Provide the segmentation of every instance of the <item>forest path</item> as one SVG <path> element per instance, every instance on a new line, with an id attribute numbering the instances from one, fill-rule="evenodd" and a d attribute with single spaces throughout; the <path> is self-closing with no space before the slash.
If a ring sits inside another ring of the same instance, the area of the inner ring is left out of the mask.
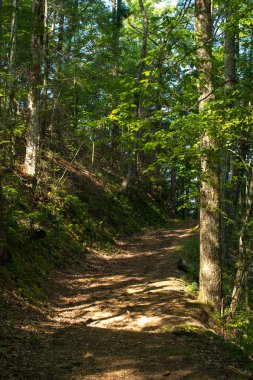
<path id="1" fill-rule="evenodd" d="M 176 267 L 177 257 L 175 253 L 176 246 L 193 232 L 192 224 L 182 228 L 154 231 L 119 242 L 120 252 L 113 254 L 94 253 L 89 255 L 86 262 L 73 265 L 66 270 L 55 273 L 49 284 L 52 307 L 50 315 L 43 321 L 37 321 L 33 327 L 42 334 L 40 342 L 30 357 L 29 370 L 26 371 L 26 379 L 85 379 L 89 380 L 148 379 L 240 379 L 234 370 L 233 364 L 226 355 L 223 348 L 218 346 L 212 338 L 204 335 L 193 333 L 173 332 L 173 328 L 188 325 L 206 329 L 208 325 L 207 315 L 193 298 L 185 295 L 184 284 Z"/>

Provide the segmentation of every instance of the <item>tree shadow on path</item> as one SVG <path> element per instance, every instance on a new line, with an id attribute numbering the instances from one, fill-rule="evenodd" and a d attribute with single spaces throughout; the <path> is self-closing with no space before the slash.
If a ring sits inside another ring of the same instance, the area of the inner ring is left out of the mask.
<path id="1" fill-rule="evenodd" d="M 50 313 L 42 320 L 29 321 L 23 329 L 33 328 L 37 331 L 38 341 L 30 352 L 25 368 L 20 368 L 18 374 L 9 379 L 77 379 L 116 379 L 196 379 L 240 379 L 232 369 L 234 364 L 228 356 L 222 345 L 218 344 L 214 336 L 206 333 L 210 327 L 208 323 L 208 316 L 193 297 L 185 296 L 184 284 L 176 267 L 176 244 L 193 234 L 192 225 L 182 229 L 151 231 L 143 236 L 134 237 L 119 242 L 120 252 L 108 255 L 99 253 L 90 254 L 84 262 L 73 262 L 68 269 L 54 273 L 48 284 L 51 307 Z M 203 333 L 177 331 L 183 326 L 198 328 Z"/>

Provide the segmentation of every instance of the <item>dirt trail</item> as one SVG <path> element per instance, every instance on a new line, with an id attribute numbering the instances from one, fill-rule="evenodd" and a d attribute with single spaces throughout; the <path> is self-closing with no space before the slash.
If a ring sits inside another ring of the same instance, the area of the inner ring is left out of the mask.
<path id="1" fill-rule="evenodd" d="M 118 242 L 122 252 L 108 256 L 104 255 L 93 256 L 87 259 L 86 271 L 89 267 L 92 276 L 86 275 L 70 275 L 69 279 L 63 279 L 61 283 L 65 288 L 55 304 L 55 312 L 54 321 L 67 324 L 80 323 L 85 323 L 91 327 L 133 331 L 161 331 L 161 327 L 178 325 L 186 323 L 190 325 L 203 326 L 201 320 L 204 316 L 199 314 L 196 304 L 185 298 L 184 291 L 184 283 L 179 277 L 180 273 L 176 270 L 176 260 L 172 253 L 178 240 L 182 239 L 191 233 L 191 229 L 164 231 L 157 231 L 141 237 L 136 237 L 126 241 Z"/>
<path id="2" fill-rule="evenodd" d="M 173 328 L 187 325 L 191 325 L 206 329 L 208 325 L 207 316 L 194 299 L 186 296 L 184 292 L 184 284 L 176 267 L 176 257 L 173 251 L 178 243 L 192 233 L 192 228 L 188 227 L 174 230 L 161 230 L 119 242 L 121 253 L 108 255 L 90 254 L 85 264 L 73 264 L 67 271 L 56 272 L 49 282 L 52 304 L 50 315 L 41 320 L 33 321 L 32 328 L 40 334 L 40 339 L 33 352 L 30 352 L 29 361 L 20 379 L 66 379 L 70 380 L 85 379 L 90 380 L 147 379 L 240 379 L 235 370 L 235 366 L 213 339 L 203 335 L 172 332 Z M 23 326 L 24 329 L 32 326 Z"/>

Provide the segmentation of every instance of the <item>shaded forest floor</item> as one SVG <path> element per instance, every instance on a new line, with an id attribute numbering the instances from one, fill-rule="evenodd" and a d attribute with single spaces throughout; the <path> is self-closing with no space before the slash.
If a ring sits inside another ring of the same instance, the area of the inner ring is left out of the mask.
<path id="1" fill-rule="evenodd" d="M 215 336 L 209 315 L 197 302 L 193 295 L 187 295 L 184 290 L 185 284 L 177 267 L 177 246 L 194 233 L 192 224 L 169 230 L 163 229 L 126 239 L 118 242 L 118 251 L 113 253 L 89 252 L 86 261 L 69 261 L 69 265 L 52 273 L 46 285 L 49 301 L 43 308 L 31 308 L 23 304 L 6 306 L 1 325 L 6 327 L 2 333 L 1 358 L 1 379 L 116 379 L 223 379 L 250 379 L 248 372 L 243 370 L 243 363 L 233 360 L 227 349 Z M 15 326 L 15 335 L 14 327 L 9 325 L 12 319 Z"/>

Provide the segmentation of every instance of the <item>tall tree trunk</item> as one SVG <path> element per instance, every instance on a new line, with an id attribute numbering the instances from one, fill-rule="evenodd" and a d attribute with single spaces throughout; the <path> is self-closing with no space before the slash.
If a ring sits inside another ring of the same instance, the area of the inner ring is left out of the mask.
<path id="1" fill-rule="evenodd" d="M 224 40 L 224 48 L 225 52 L 224 53 L 225 75 L 225 90 L 227 94 L 230 94 L 234 89 L 236 82 L 236 54 L 237 50 L 236 45 L 236 34 L 234 28 L 232 29 L 228 27 L 227 27 L 225 31 Z M 231 19 L 231 14 L 233 12 L 229 9 L 227 11 L 227 15 L 226 20 L 228 24 Z"/>
<path id="2" fill-rule="evenodd" d="M 140 91 L 138 87 L 140 83 L 143 76 L 143 72 L 145 65 L 145 59 L 147 55 L 147 47 L 149 28 L 149 24 L 148 15 L 146 11 L 142 0 L 138 0 L 139 4 L 140 12 L 142 16 L 143 29 L 142 30 L 142 43 L 141 48 L 140 61 L 137 70 L 137 78 L 136 83 L 137 89 L 135 94 L 136 116 L 138 120 L 142 117 L 141 106 L 141 95 Z M 132 181 L 133 183 L 138 174 L 136 169 L 142 167 L 142 163 L 139 160 L 140 155 L 138 153 L 138 141 L 134 148 L 135 154 L 130 157 L 126 177 L 123 182 L 123 186 L 126 190 Z M 137 132 L 136 137 L 137 142 L 139 137 L 140 132 Z"/>
<path id="3" fill-rule="evenodd" d="M 4 260 L 6 256 L 6 240 L 4 228 L 3 215 L 4 206 L 3 202 L 2 185 L 2 171 L 3 173 L 2 167 L 2 163 L 0 163 L 0 261 Z M 0 0 L 0 71 L 2 68 L 2 0 Z M 2 110 L 1 97 L 0 98 L 0 115 L 2 114 Z M 2 122 L 3 121 L 0 121 L 0 127 Z"/>
<path id="4" fill-rule="evenodd" d="M 61 78 L 60 77 L 64 56 L 63 45 L 64 45 L 64 29 L 66 17 L 65 16 L 65 7 L 62 1 L 59 5 L 53 15 L 53 20 L 51 29 L 50 34 L 50 41 L 57 41 L 57 46 L 56 50 L 57 54 L 55 65 L 55 78 L 58 82 Z M 51 137 L 51 141 L 52 147 L 55 147 L 55 138 L 60 141 L 62 141 L 62 130 L 61 125 L 62 111 L 58 104 L 61 93 L 60 86 L 54 91 L 54 105 L 52 108 L 52 113 L 50 119 L 49 126 L 49 130 Z M 67 35 L 68 47 L 67 56 L 70 61 L 71 58 L 70 56 L 72 44 L 72 34 L 67 30 L 65 32 Z M 73 29 L 73 22 L 74 21 L 70 20 L 69 25 L 69 29 Z"/>
<path id="5" fill-rule="evenodd" d="M 5 260 L 7 255 L 7 249 L 6 238 L 4 228 L 3 216 L 4 208 L 4 202 L 2 190 L 2 170 L 1 168 L 0 177 L 0 262 Z"/>
<path id="6" fill-rule="evenodd" d="M 43 79 L 43 119 L 41 123 L 41 133 L 42 139 L 46 134 L 48 130 L 48 98 L 48 81 L 50 69 L 49 50 L 49 37 L 50 31 L 49 33 L 48 8 L 48 0 L 44 0 L 44 7 L 45 5 L 44 12 L 44 26 L 43 47 L 43 64 L 44 68 Z"/>
<path id="7" fill-rule="evenodd" d="M 15 104 L 16 83 L 17 79 L 16 77 L 17 61 L 17 38 L 18 18 L 19 0 L 13 0 L 13 10 L 11 30 L 11 40 L 9 56 L 9 72 L 11 79 L 10 86 L 9 99 L 9 103 L 7 108 L 6 106 L 6 114 L 8 114 L 10 121 L 9 125 L 12 133 L 16 124 L 17 108 Z M 15 163 L 15 140 L 13 132 L 11 138 L 11 143 L 10 148 L 8 154 L 7 152 L 9 162 L 11 167 L 13 167 Z M 3 119 L 7 120 L 7 116 Z"/>
<path id="8" fill-rule="evenodd" d="M 243 284 L 245 280 L 246 275 L 252 261 L 252 238 L 251 240 L 252 229 L 250 225 L 253 213 L 253 171 L 251 167 L 250 171 L 250 175 L 246 189 L 246 208 L 245 215 L 242 226 L 239 239 L 239 255 L 237 265 L 237 269 L 235 281 L 234 286 L 232 293 L 232 297 L 229 310 L 230 312 L 230 316 L 233 316 L 238 306 L 243 288 Z"/>
<path id="9" fill-rule="evenodd" d="M 200 206 L 200 271 L 199 298 L 200 302 L 213 305 L 218 310 L 220 310 L 221 292 L 221 270 L 220 247 L 220 227 L 219 204 L 219 165 L 217 157 L 217 146 L 214 138 L 210 136 L 206 131 L 201 135 L 201 183 Z M 195 4 L 196 8 L 195 25 L 198 61 L 199 79 L 199 109 L 200 113 L 204 112 L 205 108 L 214 98 L 214 86 L 212 78 L 212 28 L 211 5 L 211 0 L 196 0 Z"/>
<path id="10" fill-rule="evenodd" d="M 57 53 L 56 72 L 58 74 L 60 73 L 63 59 L 63 49 L 64 31 L 64 23 L 65 19 L 64 14 L 64 9 L 63 5 L 60 5 L 59 12 L 59 21 L 58 34 Z"/>
<path id="11" fill-rule="evenodd" d="M 120 37 L 120 32 L 122 20 L 122 1 L 120 0 L 112 0 L 112 8 L 113 38 L 113 51 L 114 65 L 113 69 L 114 71 L 114 75 L 117 76 L 118 74 L 119 57 L 120 49 L 119 43 Z"/>
<path id="12" fill-rule="evenodd" d="M 3 12 L 2 0 L 0 0 L 0 71 L 2 71 L 2 67 L 3 63 L 2 54 L 3 54 L 2 49 L 2 30 Z M 0 128 L 3 129 L 2 114 L 2 97 L 0 97 Z M 0 84 L 2 88 L 2 80 L 0 77 Z"/>
<path id="13" fill-rule="evenodd" d="M 41 67 L 42 45 L 43 37 L 44 15 L 44 0 L 33 0 L 32 10 L 34 15 L 34 20 L 35 20 L 31 43 L 32 61 L 31 69 L 29 74 L 30 88 L 28 97 L 29 124 L 27 133 L 26 152 L 24 164 L 24 171 L 28 176 L 35 177 L 37 168 L 38 154 L 39 150 L 40 130 L 40 96 L 41 74 Z"/>
<path id="14" fill-rule="evenodd" d="M 16 70 L 16 62 L 17 42 L 17 36 L 18 18 L 19 0 L 13 0 L 13 12 L 11 30 L 11 44 L 9 58 L 9 71 L 13 78 L 14 76 L 15 78 Z"/>
<path id="15" fill-rule="evenodd" d="M 113 69 L 113 76 L 116 80 L 117 76 L 118 78 L 119 70 L 120 44 L 120 32 L 122 20 L 122 0 L 112 0 L 112 9 L 113 43 L 113 56 L 114 60 Z M 117 122 L 113 122 L 112 126 L 111 137 L 111 150 L 112 156 L 111 156 L 113 166 L 117 162 L 118 150 L 118 141 L 120 133 L 120 130 Z"/>
<path id="16" fill-rule="evenodd" d="M 237 183 L 235 183 L 232 193 L 233 194 L 230 198 L 230 205 L 229 202 L 229 196 L 227 188 L 227 184 L 229 183 L 229 173 L 231 166 L 231 162 L 234 158 L 230 153 L 225 150 L 221 152 L 220 179 L 220 186 L 221 190 L 220 195 L 221 223 L 221 255 L 224 262 L 229 261 L 228 253 L 230 242 L 230 238 L 232 235 L 233 225 L 227 225 L 226 218 L 234 219 L 234 210 L 233 208 L 234 204 L 238 202 L 238 199 L 233 199 L 238 192 L 236 191 Z M 236 36 L 235 29 L 227 27 L 225 30 L 224 39 L 224 55 L 225 77 L 225 93 L 229 98 L 234 89 L 236 82 Z M 228 26 L 231 19 L 232 12 L 231 7 L 227 3 L 226 8 L 226 22 Z M 232 102 L 227 107 L 233 107 Z M 240 181 L 239 176 L 236 182 Z"/>
<path id="17" fill-rule="evenodd" d="M 146 11 L 142 0 L 139 0 L 139 4 L 140 10 L 142 16 L 143 28 L 142 41 L 140 62 L 138 68 L 138 84 L 142 78 L 143 72 L 145 65 L 144 59 L 146 58 L 147 54 L 147 44 L 148 40 L 149 24 L 148 15 Z"/>
<path id="18" fill-rule="evenodd" d="M 149 22 L 148 15 L 146 10 L 144 6 L 143 0 L 139 0 L 139 6 L 142 17 L 143 29 L 142 38 L 141 55 L 139 65 L 138 67 L 137 86 L 139 86 L 143 77 L 143 72 L 146 65 L 145 60 L 147 53 L 148 44 Z M 143 161 L 139 146 L 139 139 L 141 136 L 142 131 L 137 131 L 137 141 L 135 162 L 136 176 L 140 177 L 143 165 Z M 140 120 L 143 116 L 143 109 L 141 103 L 141 93 L 138 89 L 135 95 L 136 113 L 138 119 Z"/>
<path id="19" fill-rule="evenodd" d="M 252 85 L 253 77 L 253 28 L 252 26 L 251 33 L 250 45 L 249 60 L 249 72 L 250 82 Z"/>
<path id="20" fill-rule="evenodd" d="M 170 216 L 171 218 L 175 218 L 177 213 L 176 209 L 177 197 L 177 183 L 176 172 L 176 168 L 172 166 L 170 175 L 171 183 L 171 202 Z"/>

